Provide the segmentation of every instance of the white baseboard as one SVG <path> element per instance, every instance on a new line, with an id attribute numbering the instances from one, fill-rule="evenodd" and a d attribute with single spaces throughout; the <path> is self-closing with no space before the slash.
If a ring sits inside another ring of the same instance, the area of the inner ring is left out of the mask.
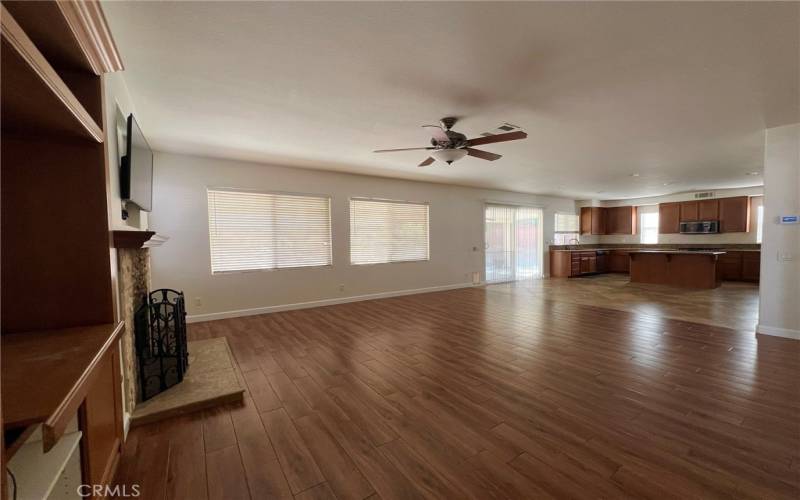
<path id="1" fill-rule="evenodd" d="M 759 324 L 756 328 L 756 332 L 760 334 L 775 336 L 793 339 L 800 340 L 800 330 L 789 329 L 777 327 L 768 326 Z"/>
<path id="2" fill-rule="evenodd" d="M 313 301 L 256 308 L 227 311 L 215 313 L 187 315 L 187 323 L 192 323 L 263 314 L 283 311 L 303 309 L 362 301 L 442 291 L 480 286 L 483 284 L 463 283 L 458 284 L 394 291 Z"/>

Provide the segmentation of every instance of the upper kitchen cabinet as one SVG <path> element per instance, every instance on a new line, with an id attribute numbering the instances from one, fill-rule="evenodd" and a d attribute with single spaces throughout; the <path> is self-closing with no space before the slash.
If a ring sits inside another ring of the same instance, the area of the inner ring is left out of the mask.
<path id="1" fill-rule="evenodd" d="M 698 220 L 703 221 L 711 221 L 719 219 L 719 200 L 704 200 L 697 202 L 698 210 Z"/>
<path id="2" fill-rule="evenodd" d="M 659 204 L 659 234 L 668 234 L 679 233 L 679 228 L 681 208 L 681 203 L 675 202 L 663 203 Z"/>
<path id="3" fill-rule="evenodd" d="M 680 203 L 680 221 L 696 221 L 700 220 L 698 217 L 698 201 L 686 201 Z"/>
<path id="4" fill-rule="evenodd" d="M 606 234 L 636 234 L 636 224 L 637 210 L 635 206 L 622 206 L 620 207 L 612 207 L 606 209 Z"/>
<path id="5" fill-rule="evenodd" d="M 602 207 L 582 207 L 580 217 L 580 233 L 584 234 L 601 235 L 606 234 L 607 224 L 607 209 Z"/>
<path id="6" fill-rule="evenodd" d="M 719 208 L 720 232 L 726 233 L 733 232 L 749 232 L 750 210 L 750 205 L 748 196 L 739 196 L 741 197 L 722 198 L 718 200 Z"/>

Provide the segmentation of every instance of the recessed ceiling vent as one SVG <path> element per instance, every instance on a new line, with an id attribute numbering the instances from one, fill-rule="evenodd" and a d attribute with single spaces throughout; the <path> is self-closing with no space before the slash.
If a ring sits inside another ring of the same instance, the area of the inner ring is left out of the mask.
<path id="1" fill-rule="evenodd" d="M 716 195 L 715 194 L 712 190 L 707 192 L 703 192 L 695 193 L 694 196 L 695 199 L 701 199 L 712 198 Z"/>
<path id="2" fill-rule="evenodd" d="M 509 122 L 505 122 L 494 130 L 490 132 L 484 132 L 479 135 L 485 137 L 498 134 L 516 131 L 516 130 L 520 130 L 520 127 L 516 125 L 508 123 Z"/>

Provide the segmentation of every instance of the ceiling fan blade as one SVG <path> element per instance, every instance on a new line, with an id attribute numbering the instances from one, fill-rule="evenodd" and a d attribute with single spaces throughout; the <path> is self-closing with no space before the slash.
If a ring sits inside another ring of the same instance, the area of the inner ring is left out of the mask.
<path id="1" fill-rule="evenodd" d="M 427 150 L 432 150 L 437 148 L 431 147 L 419 147 L 417 148 L 409 148 L 391 149 L 375 150 L 374 153 L 394 152 L 403 151 Z"/>
<path id="2" fill-rule="evenodd" d="M 480 137 L 466 141 L 467 146 L 472 146 L 516 140 L 527 138 L 527 133 L 520 131 L 516 131 L 514 132 Z"/>
<path id="3" fill-rule="evenodd" d="M 431 134 L 434 139 L 438 142 L 442 142 L 449 143 L 450 139 L 445 132 L 440 126 L 434 125 L 423 125 L 422 127 L 427 129 Z"/>
<path id="4" fill-rule="evenodd" d="M 422 167 L 423 167 L 431 164 L 436 160 L 432 157 L 428 157 L 427 159 L 422 162 L 417 166 Z"/>
<path id="5" fill-rule="evenodd" d="M 502 157 L 502 155 L 497 154 L 485 151 L 472 148 L 465 148 L 468 155 L 478 158 L 490 161 L 496 160 Z"/>

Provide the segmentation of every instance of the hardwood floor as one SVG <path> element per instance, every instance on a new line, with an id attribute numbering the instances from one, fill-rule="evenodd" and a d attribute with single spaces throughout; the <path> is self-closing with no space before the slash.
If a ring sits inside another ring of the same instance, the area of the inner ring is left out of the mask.
<path id="1" fill-rule="evenodd" d="M 132 429 L 118 473 L 119 484 L 140 484 L 145 499 L 386 498 L 798 498 L 800 487 L 800 342 L 632 312 L 546 299 L 521 288 L 487 287 L 387 299 L 190 325 L 191 338 L 228 337 L 248 392 L 244 406 L 221 408 Z"/>
<path id="2" fill-rule="evenodd" d="M 720 326 L 753 332 L 758 322 L 759 292 L 758 284 L 743 282 L 724 281 L 720 288 L 703 290 L 679 288 L 670 286 L 639 283 L 631 283 L 628 274 L 612 273 L 574 278 L 529 280 L 493 285 L 495 291 L 509 290 L 516 294 L 522 294 L 526 291 L 540 298 L 602 307 Z"/>

